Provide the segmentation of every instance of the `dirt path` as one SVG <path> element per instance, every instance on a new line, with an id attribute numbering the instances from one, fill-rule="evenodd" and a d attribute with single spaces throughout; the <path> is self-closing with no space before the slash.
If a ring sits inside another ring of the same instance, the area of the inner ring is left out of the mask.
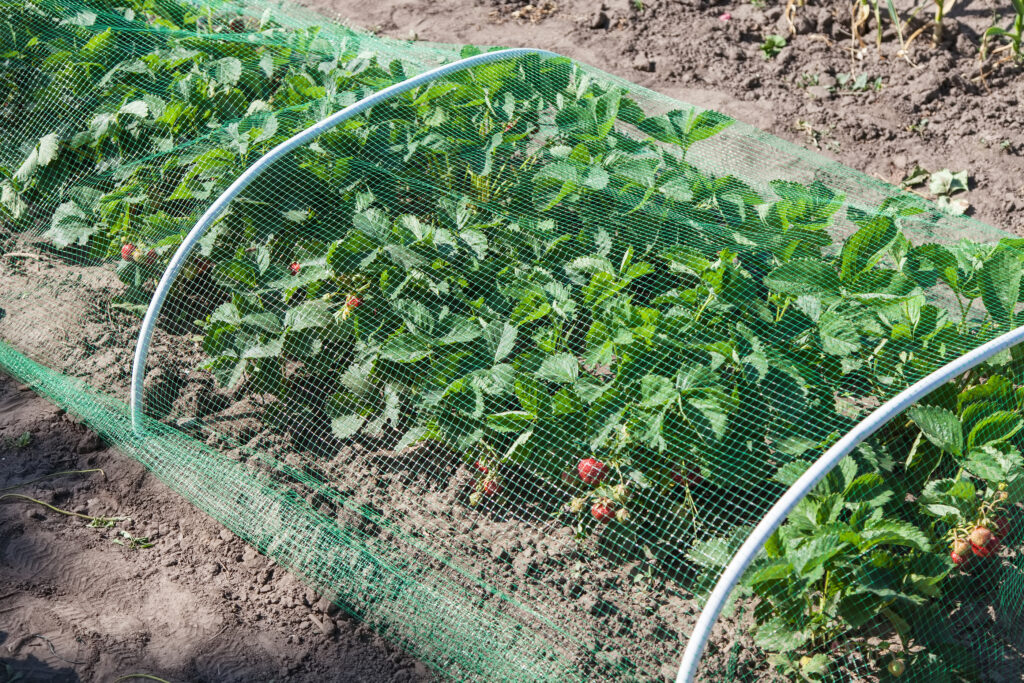
<path id="1" fill-rule="evenodd" d="M 138 463 L 116 452 L 53 405 L 0 374 L 0 489 L 60 471 L 102 468 L 103 472 L 60 476 L 0 493 L 19 493 L 82 515 L 130 518 L 107 528 L 90 528 L 86 520 L 65 516 L 19 498 L 0 501 L 0 681 L 111 681 L 130 673 L 148 673 L 175 683 L 186 681 L 388 681 L 393 683 L 432 680 L 427 668 L 326 603 L 268 558 L 261 556 L 146 472 Z M 146 538 L 152 547 L 131 549 L 131 538 Z"/>
<path id="2" fill-rule="evenodd" d="M 932 172 L 943 169 L 967 170 L 971 179 L 968 214 L 994 225 L 1024 235 L 1024 65 L 986 63 L 984 80 L 979 55 L 981 36 L 997 13 L 1007 28 L 1012 11 L 1009 0 L 971 0 L 956 4 L 947 17 L 945 43 L 932 47 L 929 27 L 919 20 L 904 28 L 904 39 L 924 28 L 907 49 L 909 60 L 898 57 L 899 41 L 886 18 L 880 50 L 871 18 L 860 28 L 861 40 L 851 38 L 850 1 L 810 0 L 796 9 L 792 33 L 784 15 L 785 2 L 742 2 L 709 0 L 389 0 L 380 3 L 357 0 L 300 0 L 301 4 L 351 24 L 401 39 L 546 48 L 575 58 L 685 102 L 715 109 L 885 181 L 899 183 L 918 164 Z M 785 37 L 788 45 L 768 60 L 759 47 L 771 33 Z M 935 7 L 929 2 L 917 16 L 930 22 Z M 912 12 L 909 0 L 895 1 L 904 18 Z"/>

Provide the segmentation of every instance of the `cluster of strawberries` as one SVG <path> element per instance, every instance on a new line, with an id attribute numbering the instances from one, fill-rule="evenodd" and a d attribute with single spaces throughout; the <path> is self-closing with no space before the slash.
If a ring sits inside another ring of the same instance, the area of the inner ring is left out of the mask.
<path id="1" fill-rule="evenodd" d="M 996 551 L 1010 530 L 1009 520 L 1005 517 L 1000 516 L 989 520 L 983 520 L 973 528 L 967 536 L 960 536 L 954 539 L 951 546 L 950 557 L 954 565 L 961 566 L 969 559 L 971 553 L 979 557 L 987 557 Z"/>

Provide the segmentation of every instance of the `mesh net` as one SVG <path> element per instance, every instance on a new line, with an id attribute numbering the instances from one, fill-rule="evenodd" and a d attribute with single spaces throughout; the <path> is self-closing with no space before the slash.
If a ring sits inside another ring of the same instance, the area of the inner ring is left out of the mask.
<path id="1" fill-rule="evenodd" d="M 88 4 L 0 2 L 0 365 L 88 422 L 212 517 L 449 678 L 463 680 L 672 680 L 706 595 L 751 529 L 818 456 L 882 403 L 938 368 L 1016 326 L 1024 243 L 712 112 L 690 107 L 562 57 L 524 54 L 449 73 L 355 115 L 267 166 L 208 228 L 174 280 L 148 352 L 141 424 L 133 428 L 127 401 L 132 353 L 157 282 L 202 212 L 265 153 L 294 134 L 383 88 L 481 50 L 381 39 L 280 6 L 113 0 Z M 700 680 L 1017 680 L 1022 672 L 1020 509 L 1022 493 L 1020 354 L 1011 348 L 942 387 L 863 443 L 793 510 L 740 581 L 701 661 Z"/>

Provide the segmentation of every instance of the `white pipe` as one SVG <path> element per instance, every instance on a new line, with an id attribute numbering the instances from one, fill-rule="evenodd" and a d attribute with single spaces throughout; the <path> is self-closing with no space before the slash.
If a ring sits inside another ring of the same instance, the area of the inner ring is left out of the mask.
<path id="1" fill-rule="evenodd" d="M 324 132 L 379 103 L 436 79 L 480 65 L 527 55 L 538 55 L 544 57 L 560 57 L 556 53 L 530 48 L 515 48 L 484 53 L 438 67 L 383 89 L 335 113 L 276 146 L 244 171 L 206 210 L 185 238 L 171 259 L 156 288 L 142 323 L 134 356 L 130 392 L 130 401 L 133 429 L 141 435 L 143 424 L 143 385 L 148 354 L 156 322 L 173 283 L 188 257 L 205 232 L 239 193 L 275 161 Z"/>
<path id="2" fill-rule="evenodd" d="M 996 354 L 1024 341 L 1024 326 L 1009 331 L 961 356 L 918 381 L 879 407 L 832 446 L 795 482 L 766 514 L 738 550 L 720 577 L 697 621 L 684 653 L 675 683 L 691 683 L 714 625 L 731 592 L 763 546 L 792 510 L 833 468 L 841 459 L 892 419 L 942 385 L 989 359 Z"/>

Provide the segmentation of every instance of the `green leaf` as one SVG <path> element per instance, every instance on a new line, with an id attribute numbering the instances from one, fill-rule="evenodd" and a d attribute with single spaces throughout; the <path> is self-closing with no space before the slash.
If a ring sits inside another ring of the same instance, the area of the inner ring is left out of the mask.
<path id="1" fill-rule="evenodd" d="M 956 259 L 949 250 L 939 244 L 924 244 L 911 250 L 908 255 L 915 267 L 915 271 L 919 273 L 930 271 L 934 272 L 955 291 L 959 291 L 960 283 Z"/>
<path id="2" fill-rule="evenodd" d="M 82 209 L 75 202 L 64 202 L 57 207 L 51 219 L 51 228 L 45 232 L 43 236 L 53 242 L 55 246 L 62 249 L 75 244 L 84 246 L 97 231 L 98 227 Z"/>
<path id="3" fill-rule="evenodd" d="M 518 328 L 505 322 L 502 326 L 501 334 L 495 349 L 494 361 L 499 362 L 508 356 L 514 348 L 518 333 Z"/>
<path id="4" fill-rule="evenodd" d="M 863 541 L 859 546 L 861 551 L 865 551 L 879 544 L 906 546 L 927 553 L 931 548 L 931 542 L 927 534 L 912 523 L 891 519 L 875 519 L 867 522 L 861 534 Z"/>
<path id="5" fill-rule="evenodd" d="M 647 375 L 641 381 L 641 394 L 642 398 L 641 405 L 653 407 L 659 407 L 664 405 L 676 397 L 677 392 L 671 379 L 658 375 Z"/>
<path id="6" fill-rule="evenodd" d="M 842 597 L 837 607 L 838 612 L 842 618 L 855 628 L 863 626 L 878 615 L 885 602 L 881 597 L 865 591 L 858 591 Z"/>
<path id="7" fill-rule="evenodd" d="M 684 246 L 677 246 L 660 254 L 668 263 L 670 270 L 677 272 L 700 277 L 711 267 L 711 262 L 702 254 L 698 251 Z"/>
<path id="8" fill-rule="evenodd" d="M 202 366 L 211 371 L 220 386 L 230 389 L 235 388 L 241 381 L 244 377 L 248 362 L 243 359 L 235 358 L 228 356 L 222 356 Z"/>
<path id="9" fill-rule="evenodd" d="M 801 649 L 810 639 L 810 634 L 806 631 L 798 629 L 792 626 L 782 618 L 775 618 L 759 626 L 754 638 L 756 644 L 760 647 L 771 652 L 776 652 L 780 653 L 791 652 Z"/>
<path id="10" fill-rule="evenodd" d="M 489 415 L 486 418 L 488 426 L 498 432 L 509 433 L 518 433 L 527 429 L 533 425 L 536 420 L 536 414 L 523 411 L 508 411 Z"/>
<path id="11" fill-rule="evenodd" d="M 1024 421 L 1018 413 L 1007 411 L 997 411 L 981 420 L 972 428 L 967 438 L 967 448 L 970 449 L 976 446 L 1007 440 L 1019 432 L 1024 425 Z"/>
<path id="12" fill-rule="evenodd" d="M 579 365 L 576 359 L 572 354 L 566 353 L 560 353 L 546 358 L 536 372 L 536 376 L 553 382 L 564 383 L 570 383 L 575 382 L 579 374 Z"/>
<path id="13" fill-rule="evenodd" d="M 304 303 L 287 311 L 285 319 L 285 326 L 294 332 L 312 328 L 330 327 L 334 322 L 334 318 L 328 306 L 325 302 L 318 300 Z"/>
<path id="14" fill-rule="evenodd" d="M 149 109 L 146 103 L 142 100 L 136 100 L 122 105 L 118 112 L 120 114 L 131 114 L 145 119 L 149 113 Z"/>
<path id="15" fill-rule="evenodd" d="M 1014 310 L 1019 299 L 1022 268 L 1021 259 L 1008 249 L 997 249 L 982 265 L 979 275 L 979 281 L 982 300 L 987 310 L 994 320 L 1009 327 L 1014 326 Z"/>
<path id="16" fill-rule="evenodd" d="M 339 439 L 347 439 L 359 432 L 367 418 L 357 414 L 350 414 L 336 417 L 331 420 L 331 430 L 334 436 Z"/>
<path id="17" fill-rule="evenodd" d="M 895 242 L 899 232 L 893 220 L 886 216 L 876 216 L 859 223 L 862 227 L 846 240 L 841 252 L 840 278 L 844 283 L 852 280 L 862 273 L 872 268 L 884 257 L 885 253 Z"/>
<path id="18" fill-rule="evenodd" d="M 960 455 L 964 447 L 964 437 L 961 423 L 957 417 L 950 411 L 937 406 L 916 405 L 909 409 L 908 415 L 921 430 L 929 441 L 946 452 L 956 455 Z"/>
<path id="19" fill-rule="evenodd" d="M 227 57 L 211 62 L 214 68 L 213 77 L 217 84 L 223 86 L 230 85 L 232 86 L 238 83 L 242 75 L 242 64 L 240 60 L 234 57 Z"/>
<path id="20" fill-rule="evenodd" d="M 546 411 L 549 400 L 548 395 L 542 385 L 530 375 L 523 375 L 515 380 L 515 392 L 521 407 L 526 411 L 534 415 L 539 415 Z"/>
<path id="21" fill-rule="evenodd" d="M 735 529 L 731 537 L 712 537 L 696 542 L 686 554 L 688 559 L 698 565 L 712 569 L 718 569 L 727 566 L 729 562 L 742 542 L 742 538 L 738 537 L 740 529 Z"/>
<path id="22" fill-rule="evenodd" d="M 771 271 L 764 279 L 765 285 L 775 292 L 790 296 L 799 296 L 803 295 L 818 296 L 835 295 L 839 293 L 840 283 L 839 278 L 834 269 L 824 262 L 807 259 L 798 259 L 787 262 Z"/>
<path id="23" fill-rule="evenodd" d="M 39 139 L 35 146 L 14 174 L 15 178 L 23 185 L 35 174 L 37 170 L 46 166 L 54 160 L 59 155 L 59 134 L 51 133 Z"/>
<path id="24" fill-rule="evenodd" d="M 685 146 L 689 147 L 693 143 L 709 138 L 717 134 L 734 123 L 734 119 L 726 115 L 713 110 L 705 110 L 692 119 L 687 128 L 685 138 Z"/>
<path id="25" fill-rule="evenodd" d="M 412 333 L 402 333 L 387 340 L 381 350 L 381 357 L 387 360 L 405 363 L 415 362 L 421 360 L 432 353 L 430 339 L 422 334 Z"/>
<path id="26" fill-rule="evenodd" d="M 847 356 L 860 349 L 860 336 L 854 324 L 845 316 L 831 312 L 826 312 L 821 315 L 818 322 L 818 329 L 823 351 L 829 355 L 840 356 Z"/>
<path id="27" fill-rule="evenodd" d="M 891 489 L 886 483 L 884 477 L 877 473 L 871 472 L 860 476 L 853 480 L 846 488 L 843 493 L 844 502 L 848 504 L 856 504 L 865 503 L 870 507 L 878 507 L 890 501 L 894 495 Z"/>
<path id="28" fill-rule="evenodd" d="M 755 587 L 759 584 L 764 583 L 773 583 L 782 580 L 789 580 L 793 572 L 793 567 L 790 562 L 783 560 L 779 560 L 752 570 L 744 575 L 742 582 L 745 586 Z"/>
<path id="29" fill-rule="evenodd" d="M 1019 450 L 1010 443 L 994 443 L 970 450 L 963 464 L 971 474 L 984 480 L 991 486 L 995 487 L 999 484 L 1014 481 L 1024 473 L 1024 461 Z"/>
<path id="30" fill-rule="evenodd" d="M 966 170 L 956 173 L 951 172 L 949 169 L 944 169 L 931 174 L 928 186 L 930 193 L 937 196 L 953 194 L 960 191 L 964 191 L 968 189 L 968 175 Z"/>
<path id="31" fill-rule="evenodd" d="M 282 356 L 284 339 L 279 338 L 262 345 L 256 345 L 248 348 L 242 353 L 241 358 L 248 359 L 274 358 Z"/>
<path id="32" fill-rule="evenodd" d="M 811 463 L 810 461 L 802 460 L 795 460 L 780 466 L 771 479 L 787 487 L 792 486 L 808 469 Z"/>
<path id="33" fill-rule="evenodd" d="M 460 316 L 454 316 L 449 318 L 450 326 L 447 330 L 441 337 L 437 339 L 437 344 L 442 345 L 447 345 L 470 342 L 481 336 L 483 330 L 477 322 L 468 318 Z"/>
<path id="34" fill-rule="evenodd" d="M 546 316 L 552 310 L 551 306 L 545 299 L 543 294 L 531 290 L 519 303 L 510 315 L 509 322 L 515 325 L 522 326 Z"/>

